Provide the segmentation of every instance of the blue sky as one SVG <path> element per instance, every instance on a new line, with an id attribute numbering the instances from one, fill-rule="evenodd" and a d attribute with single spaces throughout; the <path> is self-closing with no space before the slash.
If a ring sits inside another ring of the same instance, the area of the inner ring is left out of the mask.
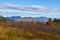
<path id="1" fill-rule="evenodd" d="M 37 17 L 42 16 L 54 18 L 60 18 L 60 0 L 0 0 L 0 15 L 5 16 L 16 16 L 29 17 Z"/>

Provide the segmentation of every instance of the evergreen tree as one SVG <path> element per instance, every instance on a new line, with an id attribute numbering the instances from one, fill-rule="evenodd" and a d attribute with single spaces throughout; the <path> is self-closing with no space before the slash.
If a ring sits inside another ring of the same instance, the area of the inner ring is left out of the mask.
<path id="1" fill-rule="evenodd" d="M 51 19 L 50 17 L 46 23 L 48 26 L 52 20 Z"/>
<path id="2" fill-rule="evenodd" d="M 8 21 L 8 19 L 7 19 L 2 16 L 0 16 L 0 21 Z"/>
<path id="3" fill-rule="evenodd" d="M 52 27 L 53 29 L 55 26 L 55 24 L 51 19 L 50 17 L 46 24 Z"/>
<path id="4" fill-rule="evenodd" d="M 60 23 L 60 19 L 56 19 L 56 17 L 53 21 L 53 22 L 58 23 Z"/>

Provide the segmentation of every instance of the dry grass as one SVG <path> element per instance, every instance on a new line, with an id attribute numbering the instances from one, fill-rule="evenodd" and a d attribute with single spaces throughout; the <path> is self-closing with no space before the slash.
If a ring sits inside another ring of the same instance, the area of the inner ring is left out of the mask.
<path id="1" fill-rule="evenodd" d="M 46 32 L 40 31 L 34 31 L 26 30 L 22 28 L 21 29 L 19 28 L 5 27 L 0 26 L 0 40 L 60 40 L 60 36 L 57 34 L 53 35 Z"/>

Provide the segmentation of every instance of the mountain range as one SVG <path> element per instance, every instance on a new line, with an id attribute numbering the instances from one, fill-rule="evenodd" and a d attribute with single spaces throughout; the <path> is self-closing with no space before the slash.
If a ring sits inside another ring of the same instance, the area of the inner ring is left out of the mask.
<path id="1" fill-rule="evenodd" d="M 13 16 L 9 17 L 4 17 L 10 20 L 14 20 L 19 21 L 23 20 L 24 21 L 47 21 L 49 18 L 41 16 L 39 17 L 26 17 L 16 16 Z"/>
<path id="2" fill-rule="evenodd" d="M 21 17 L 19 16 L 13 16 L 9 17 L 4 17 L 10 20 L 21 19 Z"/>

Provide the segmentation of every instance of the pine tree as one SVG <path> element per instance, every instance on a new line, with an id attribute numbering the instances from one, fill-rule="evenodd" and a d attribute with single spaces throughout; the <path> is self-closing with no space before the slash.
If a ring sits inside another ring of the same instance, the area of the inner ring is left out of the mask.
<path id="1" fill-rule="evenodd" d="M 1 22 L 6 21 L 8 21 L 8 19 L 7 19 L 2 16 L 0 16 L 0 20 Z"/>
<path id="2" fill-rule="evenodd" d="M 46 24 L 52 27 L 53 29 L 55 26 L 55 24 L 51 19 L 50 17 Z"/>
<path id="3" fill-rule="evenodd" d="M 60 19 L 56 19 L 56 18 L 52 21 L 55 22 L 56 24 L 60 23 Z"/>

